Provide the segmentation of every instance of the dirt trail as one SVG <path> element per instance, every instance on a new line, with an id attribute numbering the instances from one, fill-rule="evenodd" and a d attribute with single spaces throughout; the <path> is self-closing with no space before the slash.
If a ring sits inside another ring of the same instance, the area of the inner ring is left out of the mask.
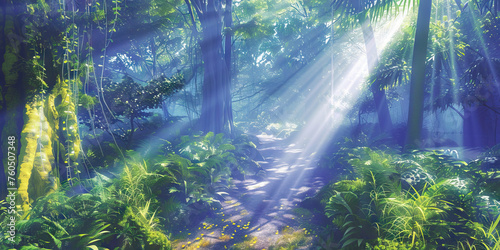
<path id="1" fill-rule="evenodd" d="M 298 215 L 294 210 L 305 197 L 311 196 L 324 185 L 323 177 L 313 177 L 312 173 L 316 164 L 309 155 L 305 155 L 302 148 L 286 141 L 269 135 L 258 135 L 260 143 L 258 148 L 264 159 L 260 164 L 267 174 L 258 180 L 253 177 L 247 177 L 245 181 L 234 180 L 234 187 L 225 198 L 220 211 L 214 211 L 216 215 L 208 218 L 196 229 L 188 233 L 187 238 L 181 241 L 175 241 L 174 245 L 176 249 L 251 249 L 266 249 L 284 240 L 284 236 L 304 229 L 299 227 L 300 221 L 304 215 Z M 309 233 L 308 237 L 312 237 Z"/>

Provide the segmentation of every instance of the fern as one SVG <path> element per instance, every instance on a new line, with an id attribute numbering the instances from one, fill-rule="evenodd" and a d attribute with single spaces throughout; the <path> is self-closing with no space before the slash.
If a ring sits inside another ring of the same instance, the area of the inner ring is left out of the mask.
<path id="1" fill-rule="evenodd" d="M 358 249 L 368 241 L 376 239 L 376 230 L 369 220 L 367 215 L 363 211 L 359 196 L 352 192 L 345 192 L 339 193 L 331 197 L 325 208 L 325 214 L 330 218 L 334 218 L 333 222 L 344 232 L 341 240 L 342 244 L 342 248 Z"/>
<path id="2" fill-rule="evenodd" d="M 363 180 L 371 185 L 375 189 L 378 185 L 378 187 L 390 189 L 390 188 L 394 187 L 395 182 L 400 181 L 394 178 L 397 173 L 393 164 L 393 158 L 389 155 L 381 151 L 374 151 L 369 148 L 365 147 L 366 148 L 360 148 L 354 152 L 359 153 L 359 156 L 348 161 L 353 167 L 355 171 Z"/>
<path id="3" fill-rule="evenodd" d="M 384 206 L 381 219 L 382 227 L 387 238 L 395 241 L 404 242 L 409 239 L 413 247 L 417 241 L 425 243 L 428 242 L 435 242 L 436 239 L 444 239 L 449 238 L 450 225 L 445 220 L 448 210 L 452 204 L 442 199 L 441 189 L 445 182 L 441 182 L 426 188 L 420 192 L 413 190 L 414 192 L 408 191 L 401 195 L 395 195 L 392 197 L 384 199 Z"/>

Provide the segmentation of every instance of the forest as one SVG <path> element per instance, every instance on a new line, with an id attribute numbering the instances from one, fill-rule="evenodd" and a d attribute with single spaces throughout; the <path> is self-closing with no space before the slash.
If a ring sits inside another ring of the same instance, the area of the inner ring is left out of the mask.
<path id="1" fill-rule="evenodd" d="M 423 249 L 500 250 L 500 0 L 0 0 L 0 249 L 88 249 L 93 250 L 220 249 Z"/>

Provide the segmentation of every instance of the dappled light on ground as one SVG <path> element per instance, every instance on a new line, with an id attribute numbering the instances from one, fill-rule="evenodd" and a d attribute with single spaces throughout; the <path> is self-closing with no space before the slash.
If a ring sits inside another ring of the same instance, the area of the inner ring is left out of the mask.
<path id="1" fill-rule="evenodd" d="M 262 135 L 257 137 L 262 140 L 259 148 L 264 160 L 259 162 L 267 173 L 263 180 L 250 177 L 243 181 L 234 180 L 235 188 L 231 189 L 229 194 L 221 204 L 223 208 L 214 212 L 214 216 L 206 219 L 204 223 L 209 223 L 201 229 L 192 228 L 192 235 L 183 234 L 186 238 L 175 243 L 178 248 L 196 247 L 202 244 L 211 249 L 224 249 L 229 248 L 238 249 L 246 244 L 256 249 L 266 249 L 278 243 L 285 238 L 295 234 L 295 237 L 303 237 L 300 244 L 305 245 L 311 244 L 312 238 L 303 228 L 299 228 L 301 220 L 307 220 L 312 219 L 296 213 L 292 211 L 297 207 L 298 203 L 306 197 L 311 196 L 325 183 L 319 179 L 306 180 L 302 175 L 310 160 L 288 162 L 282 157 L 291 154 L 298 154 L 302 151 L 294 145 L 292 153 L 288 152 L 290 148 L 286 141 L 270 136 Z M 295 180 L 302 179 L 300 183 Z M 312 171 L 310 167 L 307 171 Z"/>

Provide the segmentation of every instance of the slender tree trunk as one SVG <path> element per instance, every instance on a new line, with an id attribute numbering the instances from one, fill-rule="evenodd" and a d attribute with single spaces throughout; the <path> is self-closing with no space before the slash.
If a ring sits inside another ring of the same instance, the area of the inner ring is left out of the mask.
<path id="1" fill-rule="evenodd" d="M 406 148 L 419 148 L 421 145 L 421 138 L 423 122 L 424 95 L 425 79 L 425 62 L 427 49 L 432 0 L 421 0 L 419 6 L 417 24 L 415 36 L 415 41 L 413 50 L 412 67 L 412 71 L 410 81 L 410 93 L 409 106 L 406 141 Z"/>
<path id="2" fill-rule="evenodd" d="M 131 129 L 128 140 L 127 141 L 126 148 L 129 149 L 130 149 L 132 144 L 134 131 L 135 131 L 134 120 L 135 117 L 132 115 L 129 120 Z"/>
<path id="3" fill-rule="evenodd" d="M 153 56 L 152 65 L 152 79 L 156 79 L 157 75 L 158 75 L 157 70 L 157 50 L 156 46 L 155 39 L 156 38 L 152 37 L 150 42 L 151 46 L 152 58 Z"/>
<path id="4" fill-rule="evenodd" d="M 381 132 L 390 132 L 392 129 L 392 123 L 387 100 L 385 94 L 385 90 L 380 88 L 380 84 L 378 82 L 371 85 L 371 90 L 374 98 L 374 102 L 378 118 L 380 128 Z M 374 68 L 379 62 L 376 44 L 372 27 L 369 18 L 364 18 L 360 20 L 365 44 L 368 66 L 369 73 L 371 74 Z"/>
<path id="5" fill-rule="evenodd" d="M 225 99 L 224 104 L 225 102 L 224 113 L 224 120 L 228 122 L 229 132 L 232 133 L 233 129 L 232 101 L 230 90 L 231 92 L 232 70 L 232 25 L 232 0 L 226 0 L 226 6 L 224 19 L 224 23 L 226 28 L 225 37 L 225 47 L 224 54 L 225 52 L 226 75 L 226 80 L 225 82 L 226 86 L 224 87 L 225 93 Z"/>

